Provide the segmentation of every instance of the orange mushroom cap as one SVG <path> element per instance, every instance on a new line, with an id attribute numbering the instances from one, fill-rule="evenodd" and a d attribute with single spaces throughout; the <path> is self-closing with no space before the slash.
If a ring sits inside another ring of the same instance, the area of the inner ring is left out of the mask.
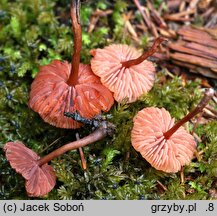
<path id="1" fill-rule="evenodd" d="M 98 114 L 102 111 L 108 111 L 113 104 L 114 100 L 111 92 L 105 87 L 101 83 L 99 78 L 95 75 L 93 73 L 89 65 L 79 64 L 79 68 L 78 77 L 77 83 L 73 86 L 67 84 L 67 82 L 71 72 L 71 64 L 66 61 L 55 60 L 50 64 L 45 66 L 41 66 L 39 72 L 36 76 L 31 86 L 31 90 L 30 94 L 29 105 L 34 111 L 39 113 L 44 120 L 46 122 L 57 127 L 64 128 L 77 128 L 81 126 L 81 124 L 71 119 L 64 116 L 64 112 L 79 112 L 81 116 L 87 118 L 91 118 Z"/>
<path id="2" fill-rule="evenodd" d="M 28 194 L 28 196 L 32 196 L 36 197 L 43 196 L 50 192 L 52 190 L 56 183 L 56 177 L 53 168 L 47 164 L 40 166 L 36 163 L 40 158 L 37 154 L 30 149 L 25 146 L 22 142 L 16 141 L 14 142 L 10 142 L 6 143 L 4 147 L 4 151 L 6 152 L 6 157 L 8 161 L 9 161 L 12 168 L 13 168 L 25 178 L 26 182 L 25 186 Z"/>
<path id="3" fill-rule="evenodd" d="M 183 165 L 189 164 L 191 160 L 196 149 L 196 143 L 194 140 L 193 136 L 188 133 L 182 126 L 169 138 L 165 140 L 164 133 L 167 131 L 174 125 L 174 119 L 172 119 L 168 111 L 163 108 L 159 109 L 159 108 L 150 107 L 152 108 L 145 108 L 139 112 L 134 118 L 134 124 L 131 135 L 131 140 L 132 144 L 136 151 L 140 152 L 143 158 L 145 158 L 152 166 L 158 170 L 161 170 L 165 172 L 174 173 L 179 171 Z"/>
<path id="4" fill-rule="evenodd" d="M 91 61 L 91 67 L 93 71 L 96 75 L 100 77 L 102 84 L 114 93 L 114 97 L 116 101 L 121 102 L 127 98 L 129 103 L 136 101 L 141 95 L 148 92 L 152 88 L 155 78 L 155 68 L 152 62 L 145 60 L 139 64 L 128 67 L 123 67 L 122 63 L 139 57 L 142 54 L 134 48 L 127 45 L 118 44 L 114 44 L 101 49 L 92 50 L 91 53 L 94 56 Z"/>

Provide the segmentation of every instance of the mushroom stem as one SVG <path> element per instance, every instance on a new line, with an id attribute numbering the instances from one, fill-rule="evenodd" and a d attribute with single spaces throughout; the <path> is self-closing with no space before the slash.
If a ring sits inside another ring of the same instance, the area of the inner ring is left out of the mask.
<path id="1" fill-rule="evenodd" d="M 78 148 L 83 147 L 87 145 L 95 142 L 103 138 L 108 134 L 108 130 L 109 128 L 105 126 L 102 126 L 89 135 L 79 140 L 66 144 L 63 146 L 55 150 L 42 158 L 38 160 L 38 166 L 41 166 L 45 164 L 55 158 L 61 155 L 70 150 L 73 150 Z"/>
<path id="2" fill-rule="evenodd" d="M 208 104 L 209 100 L 213 97 L 214 93 L 214 90 L 211 88 L 210 88 L 205 92 L 204 96 L 200 102 L 196 107 L 194 110 L 189 113 L 179 121 L 171 128 L 166 132 L 164 134 L 165 139 L 169 139 L 173 134 L 173 133 L 177 131 L 180 126 L 181 126 L 192 118 L 203 110 L 204 107 Z"/>
<path id="3" fill-rule="evenodd" d="M 76 84 L 78 79 L 79 66 L 80 62 L 80 55 L 82 44 L 82 32 L 80 22 L 80 0 L 72 0 L 71 5 L 70 12 L 72 25 L 72 29 L 74 37 L 74 52 L 72 56 L 71 68 L 71 72 L 69 78 L 67 82 L 68 85 L 72 85 L 71 86 Z"/>
<path id="4" fill-rule="evenodd" d="M 144 53 L 139 57 L 135 59 L 130 60 L 123 62 L 121 62 L 122 66 L 126 68 L 128 68 L 134 65 L 137 65 L 141 63 L 149 57 L 153 55 L 156 51 L 158 47 L 162 42 L 166 40 L 166 39 L 162 37 L 158 37 L 154 42 L 154 43 L 150 49 L 148 51 Z"/>

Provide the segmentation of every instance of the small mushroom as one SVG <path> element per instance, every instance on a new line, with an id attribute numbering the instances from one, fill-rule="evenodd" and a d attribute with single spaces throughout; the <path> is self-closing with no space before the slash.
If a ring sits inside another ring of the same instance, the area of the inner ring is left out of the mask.
<path id="1" fill-rule="evenodd" d="M 56 177 L 54 171 L 52 167 L 46 163 L 45 163 L 41 166 L 38 165 L 38 161 L 40 158 L 37 154 L 30 149 L 26 147 L 23 143 L 19 141 L 14 141 L 16 142 L 10 142 L 6 143 L 4 147 L 4 151 L 6 152 L 6 157 L 8 161 L 9 161 L 12 168 L 16 170 L 17 173 L 19 173 L 24 177 L 26 181 L 25 185 L 28 196 L 35 196 L 33 197 L 43 196 L 50 192 L 52 190 L 56 183 Z"/>
<path id="2" fill-rule="evenodd" d="M 66 61 L 55 60 L 48 65 L 40 67 L 40 71 L 36 76 L 31 86 L 29 105 L 35 112 L 38 112 L 45 122 L 60 128 L 77 128 L 81 126 L 79 123 L 64 116 L 64 112 L 79 112 L 84 117 L 91 118 L 103 111 L 108 111 L 114 102 L 112 93 L 101 83 L 99 78 L 92 71 L 90 65 L 85 65 L 80 63 L 80 54 L 82 43 L 81 28 L 79 18 L 79 7 L 80 3 L 79 0 L 72 0 L 71 9 L 72 28 L 74 33 L 74 52 L 72 56 L 72 62 L 71 64 Z"/>
<path id="3" fill-rule="evenodd" d="M 102 49 L 97 49 L 90 51 L 93 56 L 91 63 L 91 67 L 93 71 L 96 75 L 100 77 L 102 84 L 114 93 L 114 97 L 116 101 L 121 102 L 127 98 L 129 103 L 136 101 L 141 95 L 148 92 L 152 88 L 155 78 L 155 68 L 152 62 L 145 60 L 150 56 L 157 50 L 157 48 L 164 39 L 160 37 L 155 40 L 153 45 L 150 50 L 145 53 L 141 55 L 141 53 L 134 48 L 127 45 L 117 44 L 110 45 Z"/>
<path id="4" fill-rule="evenodd" d="M 178 172 L 181 168 L 183 166 L 190 163 L 191 160 L 196 149 L 196 143 L 193 136 L 186 131 L 182 125 L 189 120 L 203 109 L 214 94 L 214 89 L 210 89 L 206 92 L 204 97 L 195 109 L 182 119 L 175 124 L 168 111 L 163 108 L 159 109 L 154 107 L 146 108 L 138 112 L 138 113 L 134 118 L 134 124 L 131 135 L 131 140 L 132 144 L 136 151 L 140 152 L 143 158 L 144 158 L 155 168 L 166 172 L 173 173 Z"/>
<path id="5" fill-rule="evenodd" d="M 28 196 L 35 197 L 40 197 L 45 195 L 52 190 L 56 183 L 56 177 L 53 169 L 50 165 L 46 164 L 53 159 L 63 154 L 68 151 L 83 147 L 87 145 L 95 142 L 100 140 L 108 135 L 113 135 L 115 128 L 113 124 L 103 120 L 98 122 L 98 128 L 92 133 L 85 137 L 73 142 L 68 143 L 64 145 L 45 156 L 41 158 L 34 152 L 30 149 L 26 147 L 23 143 L 19 141 L 5 143 L 4 150 L 6 153 L 6 157 L 10 164 L 12 168 L 16 169 L 16 172 L 20 174 L 25 178 L 26 182 L 25 186 Z M 79 117 L 84 124 L 85 122 Z"/>

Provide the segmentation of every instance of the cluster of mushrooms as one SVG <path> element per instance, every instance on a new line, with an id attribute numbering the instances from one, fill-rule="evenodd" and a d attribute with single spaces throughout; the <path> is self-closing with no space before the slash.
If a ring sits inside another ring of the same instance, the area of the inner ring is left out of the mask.
<path id="1" fill-rule="evenodd" d="M 146 93 L 152 88 L 155 78 L 155 68 L 152 62 L 146 59 L 153 54 L 164 39 L 160 37 L 156 39 L 150 50 L 146 53 L 142 54 L 132 47 L 120 44 L 116 44 L 108 46 L 103 49 L 96 49 L 91 51 L 92 58 L 91 64 L 85 65 L 80 62 L 80 53 L 82 45 L 82 35 L 79 12 L 80 8 L 80 0 L 72 0 L 70 13 L 72 22 L 72 28 L 74 35 L 74 52 L 72 56 L 72 62 L 55 60 L 48 65 L 40 67 L 40 71 L 36 76 L 31 86 L 29 103 L 29 107 L 39 114 L 44 121 L 54 126 L 61 128 L 74 129 L 82 126 L 82 122 L 89 122 L 97 116 L 102 112 L 107 112 L 112 106 L 115 100 L 118 102 L 126 101 L 131 103 L 139 99 L 140 96 Z M 134 117 L 134 125 L 131 134 L 131 139 L 133 147 L 155 168 L 162 171 L 172 173 L 178 172 L 182 167 L 190 162 L 196 149 L 196 143 L 192 135 L 187 132 L 182 126 L 183 124 L 201 111 L 212 97 L 214 93 L 213 89 L 209 89 L 202 100 L 195 109 L 182 119 L 178 123 L 174 124 L 174 120 L 164 108 L 149 107 L 142 110 Z M 26 190 L 29 196 L 39 197 L 45 195 L 52 190 L 56 183 L 56 177 L 53 168 L 47 163 L 52 159 L 70 150 L 76 149 L 97 141 L 114 132 L 114 125 L 102 119 L 95 131 L 89 135 L 76 141 L 64 145 L 58 149 L 41 158 L 34 152 L 19 141 L 5 143 L 4 149 L 8 160 L 13 168 L 25 178 L 26 182 Z M 74 118 L 69 118 L 71 114 Z"/>

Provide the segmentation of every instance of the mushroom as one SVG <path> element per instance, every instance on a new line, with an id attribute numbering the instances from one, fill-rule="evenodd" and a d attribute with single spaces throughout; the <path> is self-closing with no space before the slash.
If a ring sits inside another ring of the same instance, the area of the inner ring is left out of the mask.
<path id="1" fill-rule="evenodd" d="M 95 142 L 103 138 L 108 135 L 112 135 L 114 131 L 114 125 L 108 122 L 104 121 L 100 121 L 97 126 L 99 127 L 94 132 L 83 138 L 73 142 L 64 145 L 45 156 L 41 158 L 34 152 L 30 149 L 25 146 L 22 142 L 18 141 L 13 142 L 9 142 L 4 145 L 4 150 L 6 153 L 6 157 L 12 167 L 20 174 L 25 178 L 26 182 L 25 186 L 28 196 L 40 197 L 45 195 L 51 191 L 55 185 L 56 181 L 56 177 L 53 169 L 50 165 L 46 164 L 53 159 L 63 154 L 68 151 L 83 147 L 87 145 Z"/>
<path id="2" fill-rule="evenodd" d="M 185 122 L 189 121 L 192 117 L 199 113 L 207 104 L 214 94 L 214 89 L 210 89 L 205 93 L 204 97 L 194 110 L 192 111 L 182 119 L 175 124 L 168 111 L 163 108 L 159 109 L 154 107 L 145 108 L 139 112 L 134 118 L 134 125 L 131 134 L 131 140 L 132 144 L 136 151 L 140 152 L 143 158 L 144 158 L 155 168 L 162 171 L 172 173 L 178 172 L 181 168 L 183 166 L 190 163 L 191 160 L 196 149 L 196 143 L 193 136 L 186 131 L 182 126 Z"/>
<path id="3" fill-rule="evenodd" d="M 54 60 L 51 64 L 45 66 L 41 66 L 39 72 L 36 76 L 31 86 L 31 89 L 29 103 L 29 107 L 39 114 L 44 120 L 46 122 L 57 127 L 64 128 L 77 128 L 81 126 L 79 123 L 64 116 L 64 112 L 79 112 L 84 117 L 91 118 L 103 111 L 108 111 L 114 102 L 112 93 L 101 83 L 99 78 L 92 71 L 90 65 L 85 65 L 80 63 L 80 54 L 82 43 L 82 34 L 79 17 L 79 12 L 80 4 L 79 0 L 72 0 L 71 9 L 72 28 L 74 35 L 74 53 L 72 56 L 72 63 L 68 63 L 67 61 Z"/>
<path id="4" fill-rule="evenodd" d="M 114 93 L 114 97 L 116 101 L 121 102 L 125 99 L 127 99 L 129 104 L 135 101 L 143 94 L 148 92 L 152 88 L 155 78 L 155 68 L 152 62 L 145 60 L 150 56 L 154 54 L 161 42 L 165 40 L 161 36 L 155 40 L 153 45 L 150 50 L 141 55 L 136 49 L 127 45 L 117 44 L 109 45 L 103 49 L 99 49 L 91 50 L 93 57 L 91 60 L 91 67 L 93 71 L 96 75 L 100 77 L 102 84 Z"/>
<path id="5" fill-rule="evenodd" d="M 37 154 L 30 149 L 26 147 L 23 143 L 19 141 L 14 141 L 16 142 L 10 142 L 6 143 L 4 147 L 4 151 L 6 152 L 6 157 L 8 161 L 9 161 L 12 168 L 14 169 L 26 179 L 26 183 L 25 186 L 29 197 L 30 196 L 43 196 L 50 192 L 55 185 L 56 183 L 56 177 L 54 171 L 52 167 L 46 163 L 45 163 L 41 166 L 38 165 L 38 161 L 40 158 Z"/>

